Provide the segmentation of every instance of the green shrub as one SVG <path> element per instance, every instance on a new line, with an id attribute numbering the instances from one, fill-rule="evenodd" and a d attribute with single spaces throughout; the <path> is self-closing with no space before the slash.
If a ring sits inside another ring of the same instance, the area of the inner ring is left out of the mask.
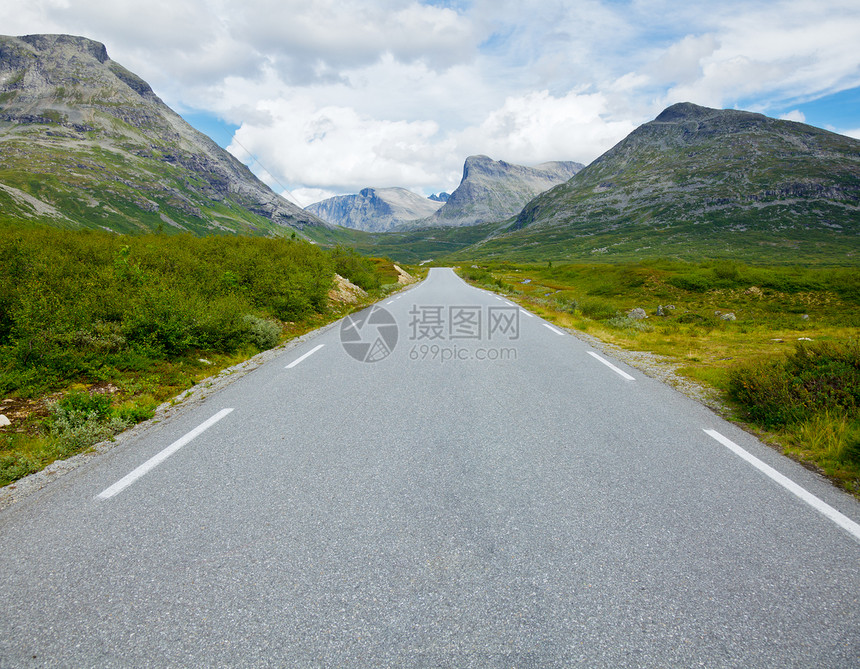
<path id="1" fill-rule="evenodd" d="M 583 315 L 594 320 L 606 320 L 615 317 L 618 311 L 614 304 L 598 298 L 585 298 L 579 305 L 579 309 Z"/>
<path id="2" fill-rule="evenodd" d="M 703 293 L 713 288 L 715 283 L 713 278 L 700 274 L 680 274 L 667 277 L 667 282 L 676 287 L 687 291 Z"/>
<path id="3" fill-rule="evenodd" d="M 151 395 L 144 395 L 135 399 L 125 403 L 114 410 L 114 414 L 123 421 L 131 425 L 147 420 L 153 417 L 158 404 Z"/>
<path id="4" fill-rule="evenodd" d="M 376 267 L 372 260 L 358 254 L 354 250 L 339 245 L 330 252 L 334 265 L 335 272 L 366 291 L 374 290 L 380 287 L 380 278 L 376 271 Z"/>
<path id="5" fill-rule="evenodd" d="M 654 331 L 654 327 L 642 319 L 632 319 L 625 315 L 619 314 L 604 321 L 607 326 L 631 332 L 650 332 Z"/>
<path id="6" fill-rule="evenodd" d="M 71 455 L 111 437 L 129 426 L 129 421 L 112 414 L 110 407 L 110 397 L 102 394 L 89 395 L 85 393 L 72 392 L 58 402 L 50 406 L 50 417 L 48 421 L 49 435 L 58 442 L 63 455 Z"/>
<path id="7" fill-rule="evenodd" d="M 829 410 L 839 411 L 850 417 L 860 416 L 860 343 L 856 340 L 845 342 L 799 343 L 792 355 L 784 359 L 740 367 L 730 372 L 728 390 L 731 397 L 743 407 L 749 418 L 767 427 L 784 427 Z"/>
<path id="8" fill-rule="evenodd" d="M 248 341 L 262 351 L 272 348 L 279 343 L 282 332 L 281 326 L 277 323 L 248 314 L 244 316 L 244 321 L 247 327 L 247 337 Z"/>
<path id="9" fill-rule="evenodd" d="M 561 295 L 554 298 L 555 308 L 561 311 L 573 314 L 579 309 L 579 302 L 577 299 L 567 296 Z"/>
<path id="10" fill-rule="evenodd" d="M 111 399 L 109 395 L 102 393 L 89 393 L 77 391 L 72 391 L 65 396 L 56 403 L 56 414 L 64 416 L 74 421 L 78 417 L 92 415 L 99 419 L 105 419 L 111 412 Z"/>

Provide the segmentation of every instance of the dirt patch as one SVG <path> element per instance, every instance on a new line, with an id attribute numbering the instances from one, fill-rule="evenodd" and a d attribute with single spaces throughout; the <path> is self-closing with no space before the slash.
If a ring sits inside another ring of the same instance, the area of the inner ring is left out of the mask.
<path id="1" fill-rule="evenodd" d="M 62 394 L 54 394 L 46 397 L 34 399 L 10 398 L 0 401 L 0 415 L 5 415 L 11 424 L 7 426 L 0 427 L 0 433 L 16 432 L 21 433 L 30 431 L 34 422 L 29 419 L 40 419 L 48 417 L 50 413 L 49 408 L 50 403 L 59 399 Z"/>
<path id="2" fill-rule="evenodd" d="M 0 401 L 0 415 L 4 415 L 12 423 L 7 426 L 0 426 L 0 433 L 9 432 L 26 433 L 35 434 L 38 430 L 38 423 L 50 415 L 50 405 L 62 398 L 65 393 L 60 392 L 36 399 L 8 398 Z M 119 392 L 119 388 L 109 382 L 102 382 L 89 386 L 86 390 L 91 394 L 107 394 L 112 395 Z"/>

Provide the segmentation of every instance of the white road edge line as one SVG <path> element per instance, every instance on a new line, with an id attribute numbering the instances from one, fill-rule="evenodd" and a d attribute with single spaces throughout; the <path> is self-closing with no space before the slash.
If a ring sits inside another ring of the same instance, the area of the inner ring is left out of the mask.
<path id="1" fill-rule="evenodd" d="M 521 309 L 520 312 L 526 316 L 530 318 L 533 318 L 534 316 L 528 312 L 524 310 Z"/>
<path id="2" fill-rule="evenodd" d="M 627 380 L 634 381 L 635 379 L 634 377 L 628 374 L 607 360 L 603 358 L 594 352 L 588 350 L 588 354 L 590 355 L 608 367 Z"/>
<path id="3" fill-rule="evenodd" d="M 324 344 L 320 344 L 292 362 L 290 364 L 286 365 L 285 369 L 290 369 L 296 366 L 306 359 L 319 350 L 324 347 Z"/>
<path id="4" fill-rule="evenodd" d="M 851 534 L 856 539 L 860 542 L 860 525 L 832 507 L 787 477 L 754 456 L 715 430 L 702 428 L 704 432 L 795 495 Z"/>
<path id="5" fill-rule="evenodd" d="M 227 408 L 222 410 L 194 429 L 161 451 L 115 483 L 97 495 L 98 499 L 109 499 L 120 492 L 150 471 L 192 440 L 233 411 L 233 408 Z"/>
<path id="6" fill-rule="evenodd" d="M 560 331 L 547 323 L 543 323 L 544 326 L 556 334 L 559 335 L 563 336 L 565 334 Z"/>

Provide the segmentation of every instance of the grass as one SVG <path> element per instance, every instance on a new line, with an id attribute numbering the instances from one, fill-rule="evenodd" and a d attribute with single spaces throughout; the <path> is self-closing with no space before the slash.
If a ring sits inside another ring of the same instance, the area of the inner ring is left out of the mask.
<path id="1" fill-rule="evenodd" d="M 790 266 L 751 266 L 725 259 L 695 263 L 668 261 L 615 264 L 525 264 L 503 263 L 464 266 L 460 274 L 475 283 L 499 291 L 556 324 L 582 331 L 626 349 L 646 351 L 660 355 L 676 365 L 676 372 L 717 391 L 730 412 L 728 417 L 757 430 L 762 437 L 796 459 L 817 468 L 847 490 L 860 497 L 860 307 L 860 275 L 855 268 L 814 268 Z M 626 316 L 635 307 L 644 309 L 649 317 L 638 321 Z M 733 321 L 722 318 L 732 313 Z"/>

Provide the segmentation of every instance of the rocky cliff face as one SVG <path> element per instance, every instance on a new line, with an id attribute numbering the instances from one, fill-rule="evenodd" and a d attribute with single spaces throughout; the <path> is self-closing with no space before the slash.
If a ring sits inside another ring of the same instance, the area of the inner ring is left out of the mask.
<path id="1" fill-rule="evenodd" d="M 433 214 L 442 204 L 402 188 L 367 188 L 355 195 L 338 196 L 307 206 L 306 210 L 330 223 L 359 230 L 378 232 L 389 230 L 399 225 L 427 217 Z"/>
<path id="2" fill-rule="evenodd" d="M 527 167 L 494 160 L 482 155 L 466 158 L 461 183 L 444 204 L 432 217 L 423 221 L 421 225 L 434 226 L 456 226 L 473 225 L 485 222 L 504 220 L 517 214 L 527 202 L 539 194 L 573 177 L 584 166 L 574 162 L 551 162 L 532 167 Z"/>
<path id="3" fill-rule="evenodd" d="M 518 217 L 516 226 L 572 226 L 585 235 L 611 229 L 623 230 L 624 226 L 643 225 L 655 228 L 684 227 L 704 224 L 724 232 L 763 231 L 784 231 L 792 228 L 841 230 L 855 235 L 860 233 L 860 141 L 803 124 L 769 118 L 759 114 L 734 110 L 717 110 L 682 102 L 666 109 L 655 120 L 640 127 L 569 181 L 529 202 Z"/>
<path id="4" fill-rule="evenodd" d="M 103 44 L 84 38 L 65 35 L 32 35 L 20 37 L 0 37 L 0 210 L 5 220 L 32 220 L 73 227 L 105 228 L 119 232 L 145 231 L 160 228 L 204 234 L 212 231 L 275 234 L 328 230 L 323 222 L 272 192 L 238 161 L 166 106 L 142 79 L 110 59 Z"/>

